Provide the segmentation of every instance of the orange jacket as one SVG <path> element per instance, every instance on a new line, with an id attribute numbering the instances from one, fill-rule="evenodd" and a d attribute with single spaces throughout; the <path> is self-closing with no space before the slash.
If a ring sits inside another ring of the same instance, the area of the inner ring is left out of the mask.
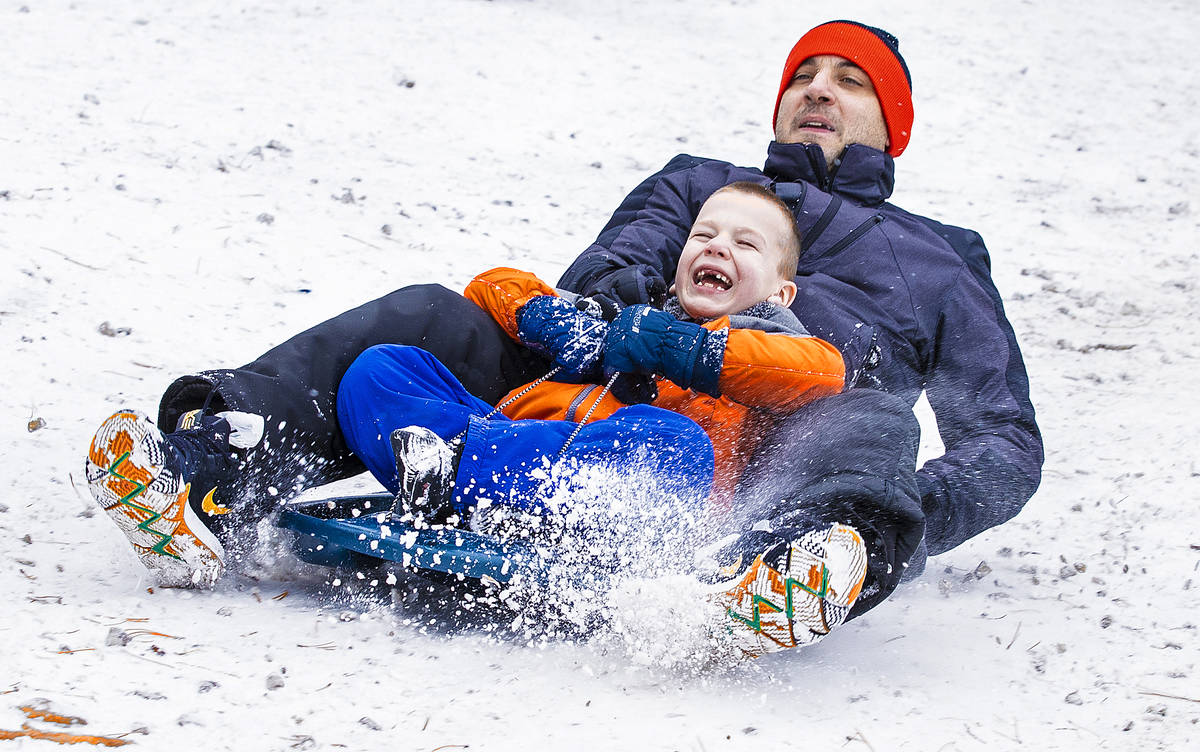
<path id="1" fill-rule="evenodd" d="M 665 379 L 657 380 L 658 396 L 652 405 L 685 415 L 698 423 L 712 439 L 715 457 L 715 501 L 726 506 L 737 481 L 762 436 L 770 431 L 773 416 L 786 414 L 815 399 L 841 391 L 844 380 L 844 362 L 837 348 L 815 337 L 776 333 L 744 328 L 730 329 L 719 380 L 720 398 L 684 389 Z M 487 311 L 514 339 L 518 339 L 517 311 L 533 297 L 558 293 L 531 273 L 500 267 L 479 275 L 466 288 L 464 295 Z M 599 385 L 545 381 L 503 412 L 512 419 L 538 419 L 581 420 L 603 388 Z M 608 392 L 588 420 L 603 419 L 625 405 Z M 731 327 L 727 316 L 702 324 L 714 332 Z"/>

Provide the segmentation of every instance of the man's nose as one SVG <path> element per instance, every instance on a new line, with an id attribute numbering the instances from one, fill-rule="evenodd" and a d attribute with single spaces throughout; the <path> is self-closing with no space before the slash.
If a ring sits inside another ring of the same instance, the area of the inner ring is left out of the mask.
<path id="1" fill-rule="evenodd" d="M 832 85 L 832 75 L 828 70 L 822 69 L 815 74 L 809 84 L 805 89 L 805 96 L 807 100 L 814 102 L 828 102 L 833 100 L 834 96 L 834 89 Z"/>

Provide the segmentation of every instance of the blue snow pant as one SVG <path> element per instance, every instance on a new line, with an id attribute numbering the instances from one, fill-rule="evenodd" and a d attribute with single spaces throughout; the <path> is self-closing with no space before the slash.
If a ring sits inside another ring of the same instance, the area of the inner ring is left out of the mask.
<path id="1" fill-rule="evenodd" d="M 399 480 L 389 436 L 395 429 L 413 425 L 424 426 L 448 441 L 466 431 L 461 461 L 456 475 L 453 504 L 458 513 L 485 501 L 538 511 L 549 462 L 567 467 L 604 466 L 653 474 L 655 490 L 702 502 L 712 490 L 714 467 L 711 440 L 694 421 L 677 413 L 643 404 L 621 408 L 607 418 L 586 423 L 569 445 L 565 442 L 579 424 L 560 420 L 512 420 L 501 414 L 483 419 L 494 407 L 469 393 L 441 362 L 421 348 L 402 345 L 380 345 L 367 349 L 353 362 L 338 385 L 337 416 L 348 446 L 388 490 L 398 492 Z"/>

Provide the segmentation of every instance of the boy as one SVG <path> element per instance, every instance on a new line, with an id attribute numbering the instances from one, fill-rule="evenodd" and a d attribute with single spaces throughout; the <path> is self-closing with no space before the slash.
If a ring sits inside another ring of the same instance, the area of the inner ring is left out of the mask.
<path id="1" fill-rule="evenodd" d="M 807 336 L 797 319 L 785 310 L 796 293 L 792 278 L 801 245 L 790 212 L 770 191 L 754 183 L 736 183 L 713 194 L 702 207 L 682 252 L 667 308 L 675 315 L 649 309 L 628 309 L 610 325 L 577 309 L 533 275 L 506 269 L 488 271 L 471 282 L 464 294 L 491 314 L 512 337 L 555 359 L 569 371 L 538 385 L 505 411 L 507 418 L 578 419 L 602 391 L 594 384 L 570 384 L 563 381 L 601 381 L 600 368 L 631 374 L 662 373 L 652 405 L 691 417 L 715 439 L 719 500 L 726 502 L 756 435 L 743 438 L 754 407 L 782 412 L 841 389 L 844 367 L 839 353 L 827 343 Z M 387 488 L 400 491 L 394 458 L 386 439 L 396 427 L 411 424 L 434 428 L 413 414 L 412 391 L 428 396 L 429 385 L 411 383 L 409 368 L 424 369 L 424 358 L 401 346 L 384 345 L 361 357 L 346 374 L 338 395 L 339 422 L 350 446 Z M 607 394 L 591 416 L 593 421 L 612 416 L 625 403 Z M 471 506 L 470 484 L 460 482 L 456 512 Z M 439 432 L 455 437 L 467 426 L 463 418 Z M 573 426 L 541 426 L 538 430 L 565 430 L 564 439 Z M 449 481 L 432 483 L 433 490 L 449 487 Z M 468 429 L 467 444 L 475 445 L 475 432 Z M 492 406 L 472 405 L 486 414 Z M 729 314 L 738 322 L 731 332 Z"/>
<path id="2" fill-rule="evenodd" d="M 663 493 L 704 498 L 716 480 L 710 503 L 719 512 L 728 506 L 734 485 L 771 417 L 842 389 L 844 370 L 841 354 L 829 344 L 807 335 L 790 311 L 800 240 L 790 211 L 771 191 L 755 183 L 736 183 L 718 190 L 703 204 L 684 247 L 664 311 L 640 305 L 625 309 L 610 323 L 583 312 L 534 276 L 506 268 L 489 271 L 474 279 L 464 294 L 489 312 L 516 339 L 554 359 L 557 381 L 542 381 L 513 392 L 522 395 L 493 420 L 491 406 L 469 395 L 442 364 L 418 348 L 386 344 L 365 351 L 344 375 L 338 395 L 338 417 L 349 446 L 383 484 L 398 495 L 398 510 L 438 524 L 489 504 L 539 510 L 547 460 L 576 467 L 600 464 L 648 472 L 660 486 L 644 492 L 656 498 Z M 769 564 L 761 556 L 734 582 L 724 583 L 715 599 L 727 608 L 737 644 L 751 655 L 813 641 L 842 622 L 862 583 L 866 559 L 858 533 L 844 525 L 835 525 L 783 546 Z M 628 406 L 598 385 L 601 374 L 643 377 L 621 395 L 653 404 Z M 648 392 L 646 376 L 661 374 Z M 823 564 L 840 557 L 836 573 Z M 574 424 L 590 408 L 590 423 Z M 777 593 L 778 608 L 763 596 Z"/>

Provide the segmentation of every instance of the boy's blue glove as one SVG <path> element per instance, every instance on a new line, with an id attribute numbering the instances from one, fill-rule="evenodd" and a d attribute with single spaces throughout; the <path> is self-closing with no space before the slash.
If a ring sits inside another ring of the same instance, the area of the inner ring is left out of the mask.
<path id="1" fill-rule="evenodd" d="M 694 323 L 681 321 L 662 311 L 643 305 L 627 307 L 610 323 L 604 347 L 604 370 L 606 376 L 618 371 L 624 373 L 659 374 L 685 389 L 691 389 L 720 397 L 719 381 L 727 338 L 727 332 L 712 332 Z"/>
<path id="2" fill-rule="evenodd" d="M 552 295 L 541 295 L 531 299 L 517 311 L 518 336 L 523 344 L 548 357 L 561 369 L 555 376 L 555 380 L 570 382 L 596 381 L 600 378 L 605 337 L 608 326 L 606 322 L 588 315 L 563 298 Z"/>

